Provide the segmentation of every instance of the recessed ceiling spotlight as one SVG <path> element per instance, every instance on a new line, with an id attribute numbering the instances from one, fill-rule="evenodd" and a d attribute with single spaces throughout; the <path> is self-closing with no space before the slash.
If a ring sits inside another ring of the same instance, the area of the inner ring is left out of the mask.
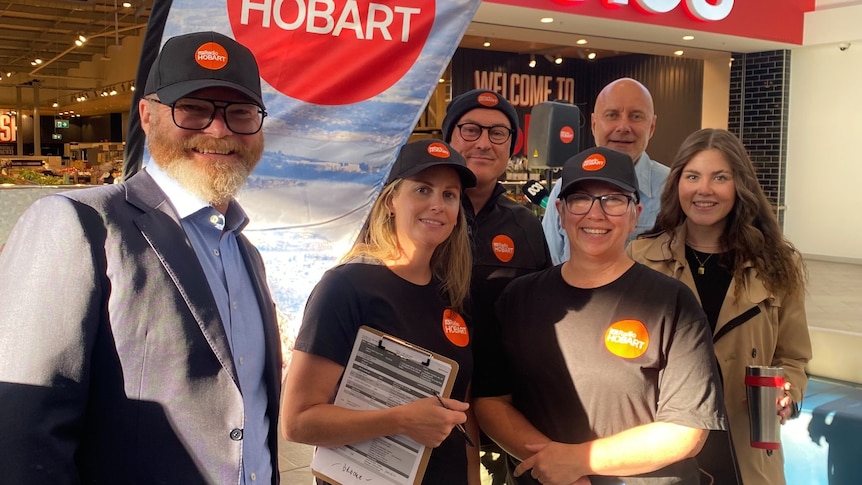
<path id="1" fill-rule="evenodd" d="M 540 17 L 540 22 L 545 24 L 554 22 L 554 19 L 551 17 L 542 17 L 541 19 Z"/>
<path id="2" fill-rule="evenodd" d="M 674 50 L 674 55 L 678 56 L 682 56 L 684 53 L 684 51 L 682 50 L 676 50 L 675 52 Z"/>
<path id="3" fill-rule="evenodd" d="M 583 38 L 579 39 L 576 42 L 577 45 L 584 45 L 588 43 L 588 40 Z"/>
<path id="4" fill-rule="evenodd" d="M 486 37 L 483 44 L 484 47 L 490 47 L 491 45 L 491 43 L 487 37 Z"/>
<path id="5" fill-rule="evenodd" d="M 692 35 L 686 35 L 681 38 L 686 41 L 694 40 L 695 37 Z"/>
<path id="6" fill-rule="evenodd" d="M 590 52 L 587 56 L 588 59 L 590 60 L 594 60 L 597 56 L 598 55 L 594 52 Z"/>
<path id="7" fill-rule="evenodd" d="M 125 8 L 129 8 L 133 5 L 129 2 L 123 2 L 122 5 Z"/>

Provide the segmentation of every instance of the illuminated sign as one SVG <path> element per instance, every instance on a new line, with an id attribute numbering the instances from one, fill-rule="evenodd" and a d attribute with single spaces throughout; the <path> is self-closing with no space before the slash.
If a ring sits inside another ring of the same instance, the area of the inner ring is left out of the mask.
<path id="1" fill-rule="evenodd" d="M 631 4 L 636 8 L 648 14 L 659 14 L 668 13 L 683 3 L 686 11 L 692 18 L 703 21 L 718 21 L 724 19 L 730 14 L 735 0 L 632 0 L 601 0 L 606 7 L 612 8 Z M 585 0 L 555 0 L 561 5 L 581 5 Z"/>
<path id="2" fill-rule="evenodd" d="M 70 125 L 68 120 L 57 119 L 56 121 L 55 119 L 55 127 L 58 128 L 69 128 Z"/>
<path id="3" fill-rule="evenodd" d="M 0 114 L 0 142 L 17 142 L 17 125 L 16 116 L 6 113 L 4 114 Z"/>
<path id="4" fill-rule="evenodd" d="M 55 140 L 62 140 L 62 135 L 60 134 L 54 133 L 56 134 L 52 134 L 52 139 Z"/>

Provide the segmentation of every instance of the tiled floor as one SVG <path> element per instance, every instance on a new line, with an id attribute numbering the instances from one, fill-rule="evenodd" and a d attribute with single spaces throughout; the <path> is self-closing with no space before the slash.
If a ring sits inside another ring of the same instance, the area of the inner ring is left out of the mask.
<path id="1" fill-rule="evenodd" d="M 862 433 L 862 384 L 850 384 L 814 377 L 809 386 L 801 418 L 788 423 L 782 431 L 787 458 L 788 485 L 837 485 L 862 483 L 862 449 L 859 445 L 859 437 Z M 809 283 L 806 307 L 809 326 L 813 332 L 821 330 L 836 335 L 844 342 L 862 339 L 862 265 L 808 260 Z M 279 460 L 282 483 L 286 485 L 308 485 L 313 483 L 309 469 L 312 453 L 311 447 L 282 441 L 279 453 Z M 832 348 L 818 349 L 816 340 L 814 362 L 820 361 L 825 364 L 811 367 L 829 373 L 837 367 L 828 364 L 839 359 L 858 358 L 862 370 L 862 353 L 845 350 L 829 352 Z M 853 360 L 846 364 L 841 359 L 839 367 L 857 364 Z M 819 345 L 828 345 L 828 340 Z"/>

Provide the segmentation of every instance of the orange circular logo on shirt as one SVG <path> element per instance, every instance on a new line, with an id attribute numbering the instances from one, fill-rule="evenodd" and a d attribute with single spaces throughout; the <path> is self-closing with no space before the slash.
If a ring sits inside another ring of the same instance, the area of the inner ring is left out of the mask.
<path id="1" fill-rule="evenodd" d="M 469 343 L 469 334 L 466 323 L 461 315 L 453 309 L 446 309 L 443 314 L 443 320 L 442 324 L 444 333 L 449 341 L 453 344 L 459 347 L 466 347 Z"/>
<path id="2" fill-rule="evenodd" d="M 218 70 L 225 67 L 228 62 L 228 55 L 226 49 L 218 43 L 212 42 L 207 42 L 199 47 L 195 53 L 195 61 L 203 68 L 211 70 Z"/>
<path id="3" fill-rule="evenodd" d="M 503 262 L 509 262 L 513 258 L 515 250 L 514 243 L 512 239 L 509 236 L 500 234 L 493 238 L 492 243 L 492 251 L 499 260 Z"/>
<path id="4" fill-rule="evenodd" d="M 582 166 L 583 170 L 588 171 L 596 171 L 600 170 L 605 167 L 606 163 L 605 157 L 602 154 L 597 153 L 590 155 L 583 161 Z"/>
<path id="5" fill-rule="evenodd" d="M 647 349 L 649 345 L 649 337 L 648 332 L 643 323 L 637 320 L 622 320 L 611 324 L 605 333 L 604 340 L 605 345 L 608 350 L 615 355 L 625 358 L 635 358 L 641 356 Z"/>

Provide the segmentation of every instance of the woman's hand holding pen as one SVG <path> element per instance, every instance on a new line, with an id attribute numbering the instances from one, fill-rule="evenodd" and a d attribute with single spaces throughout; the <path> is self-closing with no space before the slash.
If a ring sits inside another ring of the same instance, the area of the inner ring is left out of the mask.
<path id="1" fill-rule="evenodd" d="M 427 447 L 434 448 L 440 445 L 450 434 L 455 426 L 464 423 L 467 419 L 466 412 L 470 404 L 453 399 L 441 398 L 447 407 L 442 407 L 437 397 L 432 396 L 427 398 L 419 399 L 403 406 L 399 406 L 400 410 L 399 417 L 403 429 L 402 433 L 408 436 L 415 441 Z"/>

